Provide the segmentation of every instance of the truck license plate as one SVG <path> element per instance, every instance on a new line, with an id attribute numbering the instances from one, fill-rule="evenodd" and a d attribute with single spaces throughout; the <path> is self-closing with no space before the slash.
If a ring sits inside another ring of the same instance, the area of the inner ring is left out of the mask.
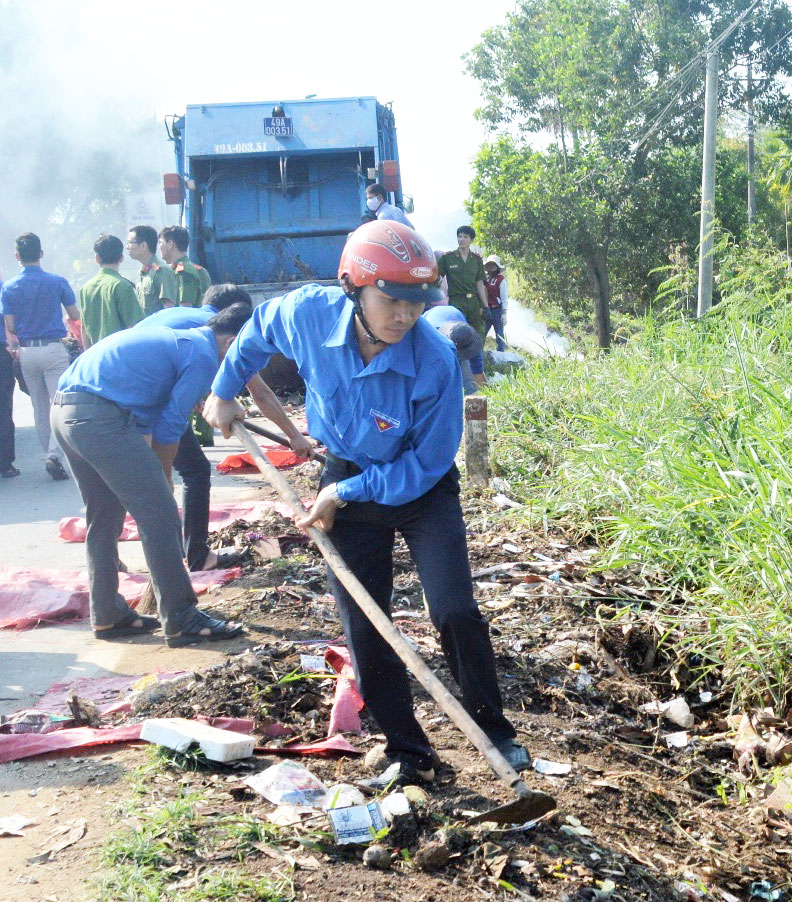
<path id="1" fill-rule="evenodd" d="M 293 136 L 293 121 L 291 117 L 264 117 L 264 132 L 266 136 L 285 137 L 289 137 Z"/>

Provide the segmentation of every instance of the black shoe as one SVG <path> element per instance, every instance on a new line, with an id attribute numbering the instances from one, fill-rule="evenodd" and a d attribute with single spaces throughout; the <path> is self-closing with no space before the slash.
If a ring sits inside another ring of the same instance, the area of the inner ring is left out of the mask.
<path id="1" fill-rule="evenodd" d="M 237 552 L 217 552 L 217 563 L 210 569 L 217 570 L 227 569 L 238 565 L 247 557 L 248 553 L 247 549 Z M 206 569 L 206 558 L 200 567 L 189 566 L 190 572 L 199 572 Z"/>
<path id="2" fill-rule="evenodd" d="M 20 470 L 11 464 L 7 469 L 0 471 L 0 478 L 12 478 L 20 475 Z"/>
<path id="3" fill-rule="evenodd" d="M 406 762 L 397 760 L 393 762 L 379 775 L 375 777 L 359 781 L 360 784 L 376 791 L 381 791 L 393 786 L 400 786 L 433 782 L 436 773 L 431 767 L 426 770 L 421 770 Z"/>
<path id="4" fill-rule="evenodd" d="M 513 769 L 518 772 L 530 769 L 532 765 L 532 760 L 530 755 L 525 748 L 512 740 L 507 740 L 499 743 L 494 743 L 497 749 Z"/>
<path id="5" fill-rule="evenodd" d="M 69 479 L 68 473 L 67 473 L 58 459 L 54 458 L 48 458 L 45 463 L 45 469 L 54 481 L 60 481 Z"/>

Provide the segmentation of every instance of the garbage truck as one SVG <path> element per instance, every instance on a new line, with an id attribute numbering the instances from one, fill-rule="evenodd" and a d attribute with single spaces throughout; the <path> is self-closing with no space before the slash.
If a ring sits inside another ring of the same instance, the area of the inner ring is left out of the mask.
<path id="1" fill-rule="evenodd" d="M 177 172 L 164 175 L 166 203 L 181 205 L 180 220 L 190 233 L 190 258 L 208 269 L 213 281 L 245 284 L 256 303 L 283 293 L 306 282 L 336 283 L 338 260 L 349 232 L 360 226 L 366 186 L 376 181 L 384 185 L 391 202 L 411 212 L 411 200 L 402 194 L 395 122 L 391 107 L 370 96 L 340 98 L 187 105 L 185 114 L 166 118 L 169 138 L 174 142 Z"/>

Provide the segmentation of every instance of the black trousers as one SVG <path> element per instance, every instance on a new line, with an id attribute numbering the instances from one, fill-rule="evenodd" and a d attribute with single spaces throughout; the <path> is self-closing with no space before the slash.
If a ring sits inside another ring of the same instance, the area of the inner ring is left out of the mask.
<path id="1" fill-rule="evenodd" d="M 459 499 L 459 475 L 455 465 L 430 491 L 412 502 L 397 506 L 352 502 L 338 511 L 330 537 L 342 557 L 383 611 L 389 614 L 393 587 L 392 557 L 396 531 L 404 537 L 418 571 L 434 626 L 439 630 L 442 651 L 461 692 L 463 706 L 495 743 L 515 737 L 515 731 L 503 714 L 488 626 L 474 601 L 465 530 Z M 415 718 L 406 667 L 373 626 L 335 576 L 328 570 L 330 584 L 339 610 L 362 698 L 387 740 L 386 754 L 390 757 L 406 761 L 422 769 L 430 767 L 433 757 L 429 741 Z M 356 474 L 356 466 L 331 458 L 321 479 L 322 486 Z"/>
<path id="2" fill-rule="evenodd" d="M 15 459 L 15 429 L 13 419 L 13 398 L 15 383 L 12 357 L 3 343 L 0 347 L 0 470 L 5 471 L 11 467 Z"/>
<path id="3" fill-rule="evenodd" d="M 192 428 L 188 427 L 182 435 L 174 462 L 174 467 L 181 477 L 183 482 L 182 499 L 182 512 L 185 555 L 189 570 L 202 569 L 208 554 L 208 526 L 210 503 L 210 481 L 211 469 L 210 464 Z"/>

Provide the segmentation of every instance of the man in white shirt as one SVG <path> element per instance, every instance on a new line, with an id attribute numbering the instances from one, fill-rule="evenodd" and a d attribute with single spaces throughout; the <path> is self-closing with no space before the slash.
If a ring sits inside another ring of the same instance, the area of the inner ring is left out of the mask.
<path id="1" fill-rule="evenodd" d="M 415 228 L 400 208 L 387 202 L 387 193 L 381 184 L 376 183 L 366 187 L 366 203 L 369 210 L 376 215 L 377 219 L 384 220 L 391 220 L 403 223 L 409 227 Z"/>

